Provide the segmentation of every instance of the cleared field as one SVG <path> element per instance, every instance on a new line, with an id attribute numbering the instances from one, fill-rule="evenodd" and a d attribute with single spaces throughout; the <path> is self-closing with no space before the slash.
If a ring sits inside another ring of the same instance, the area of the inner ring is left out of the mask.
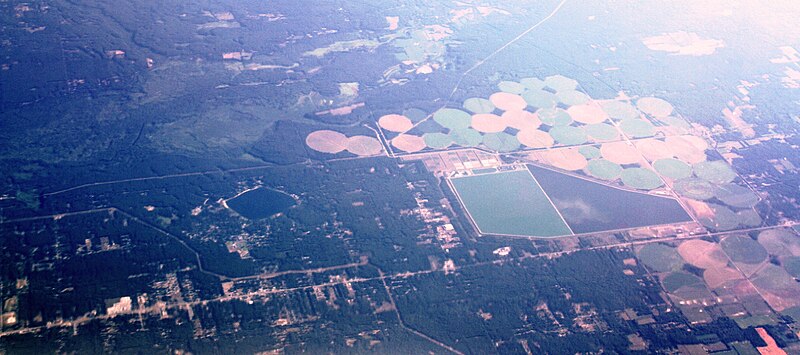
<path id="1" fill-rule="evenodd" d="M 550 237 L 566 235 L 572 235 L 571 231 L 538 183 L 527 170 L 513 171 L 489 174 L 476 175 L 450 179 L 462 203 L 481 232 L 487 234 L 500 234 Z"/>

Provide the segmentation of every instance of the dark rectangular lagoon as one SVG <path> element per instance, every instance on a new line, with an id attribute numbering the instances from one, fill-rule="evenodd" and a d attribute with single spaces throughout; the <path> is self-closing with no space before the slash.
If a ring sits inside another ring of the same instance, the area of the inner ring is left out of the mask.
<path id="1" fill-rule="evenodd" d="M 561 173 L 529 164 L 528 168 L 571 228 L 576 234 L 668 224 L 692 221 L 692 219 L 676 199 L 651 195 L 639 192 L 629 191 Z"/>

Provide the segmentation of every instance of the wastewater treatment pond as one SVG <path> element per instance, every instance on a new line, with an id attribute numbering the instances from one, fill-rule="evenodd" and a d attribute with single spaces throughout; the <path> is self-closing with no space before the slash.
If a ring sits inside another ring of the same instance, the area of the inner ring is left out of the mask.
<path id="1" fill-rule="evenodd" d="M 516 170 L 477 174 L 463 177 L 451 178 L 451 182 L 462 205 L 481 234 L 511 235 L 540 237 L 553 237 L 685 222 L 693 220 L 676 199 L 629 190 L 531 165 Z"/>

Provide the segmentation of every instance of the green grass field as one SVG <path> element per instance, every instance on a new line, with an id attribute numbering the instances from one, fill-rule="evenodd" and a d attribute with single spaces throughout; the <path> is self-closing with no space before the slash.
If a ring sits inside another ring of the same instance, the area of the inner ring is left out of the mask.
<path id="1" fill-rule="evenodd" d="M 476 175 L 451 179 L 453 185 L 462 202 L 478 227 L 483 234 L 502 234 L 547 237 L 570 235 L 571 231 L 538 183 L 526 169 L 506 172 Z"/>

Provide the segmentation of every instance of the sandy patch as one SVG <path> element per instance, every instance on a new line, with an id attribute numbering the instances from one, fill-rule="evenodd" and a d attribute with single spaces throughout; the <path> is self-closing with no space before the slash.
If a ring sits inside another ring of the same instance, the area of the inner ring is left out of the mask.
<path id="1" fill-rule="evenodd" d="M 445 26 L 439 25 L 429 25 L 424 27 L 425 33 L 428 40 L 435 41 L 439 41 L 444 39 L 452 35 L 453 31 L 449 28 Z"/>
<path id="2" fill-rule="evenodd" d="M 321 152 L 335 154 L 347 149 L 349 142 L 348 138 L 343 134 L 338 132 L 327 130 L 321 130 L 310 133 L 306 138 L 306 145 L 312 149 Z"/>
<path id="3" fill-rule="evenodd" d="M 635 147 L 630 145 L 626 142 L 611 142 L 602 144 L 600 150 L 602 157 L 607 160 L 621 165 L 638 163 L 642 157 Z"/>
<path id="4" fill-rule="evenodd" d="M 418 136 L 411 135 L 405 134 L 401 134 L 394 138 L 391 142 L 392 146 L 396 148 L 405 152 L 411 153 L 420 151 L 427 147 L 423 138 Z"/>
<path id="5" fill-rule="evenodd" d="M 763 355 L 786 355 L 787 353 L 777 345 L 777 342 L 769 334 L 766 329 L 760 327 L 755 329 L 759 335 L 762 339 L 767 345 L 762 347 L 757 348 L 758 352 Z"/>
<path id="6" fill-rule="evenodd" d="M 382 144 L 374 137 L 364 136 L 357 136 L 349 137 L 347 145 L 347 150 L 352 153 L 361 156 L 368 156 L 380 154 L 382 152 L 383 148 Z"/>
<path id="7" fill-rule="evenodd" d="M 790 67 L 786 67 L 784 71 L 785 76 L 781 78 L 781 82 L 783 83 L 784 87 L 794 89 L 800 88 L 800 71 Z"/>
<path id="8" fill-rule="evenodd" d="M 392 132 L 403 132 L 407 131 L 413 127 L 413 124 L 410 119 L 402 115 L 394 114 L 389 114 L 381 117 L 378 122 L 382 128 Z"/>
<path id="9" fill-rule="evenodd" d="M 777 64 L 783 64 L 796 63 L 800 62 L 800 53 L 794 48 L 790 46 L 782 46 L 778 48 L 782 53 L 782 55 L 778 57 L 770 59 L 770 62 Z"/>
<path id="10" fill-rule="evenodd" d="M 451 16 L 450 21 L 455 22 L 475 21 L 481 17 L 485 17 L 491 14 L 496 13 L 504 15 L 511 15 L 510 12 L 497 8 L 486 6 L 477 6 L 474 4 L 459 2 L 456 5 L 462 6 L 466 6 L 466 8 L 454 9 L 449 12 Z"/>
<path id="11" fill-rule="evenodd" d="M 434 69 L 435 69 L 434 66 L 428 64 L 424 64 L 422 65 L 414 71 L 416 75 L 417 74 L 429 74 L 433 73 Z"/>
<path id="12" fill-rule="evenodd" d="M 756 134 L 752 126 L 745 121 L 742 116 L 744 110 L 750 110 L 756 108 L 754 105 L 734 105 L 732 101 L 728 104 L 733 107 L 733 110 L 726 108 L 722 110 L 723 115 L 730 126 L 739 131 L 746 138 L 753 138 Z"/>
<path id="13" fill-rule="evenodd" d="M 522 110 L 511 110 L 503 113 L 501 117 L 507 126 L 517 129 L 521 131 L 528 130 L 535 130 L 542 125 L 537 114 Z"/>
<path id="14" fill-rule="evenodd" d="M 522 110 L 526 108 L 528 104 L 521 96 L 514 94 L 503 92 L 498 92 L 491 95 L 489 99 L 497 108 L 504 111 L 517 110 Z"/>
<path id="15" fill-rule="evenodd" d="M 350 105 L 332 109 L 318 112 L 314 113 L 319 116 L 329 114 L 335 116 L 348 115 L 352 113 L 354 109 L 360 108 L 366 106 L 363 102 L 361 103 L 357 103 Z"/>
<path id="16" fill-rule="evenodd" d="M 344 98 L 351 99 L 357 97 L 359 93 L 360 83 L 356 82 L 342 82 L 338 84 L 339 92 L 339 96 Z"/>
<path id="17" fill-rule="evenodd" d="M 553 138 L 546 132 L 535 129 L 529 129 L 527 130 L 523 130 L 518 133 L 517 136 L 518 141 L 524 145 L 531 148 L 545 148 L 552 147 L 555 143 Z"/>
<path id="18" fill-rule="evenodd" d="M 685 134 L 686 134 L 690 131 L 685 127 L 681 126 L 659 126 L 655 127 L 655 132 L 659 132 L 664 136 L 675 136 Z"/>
<path id="19" fill-rule="evenodd" d="M 609 118 L 607 113 L 596 103 L 591 102 L 586 104 L 571 106 L 566 110 L 575 121 L 586 124 L 592 124 L 601 123 L 605 121 Z"/>
<path id="20" fill-rule="evenodd" d="M 385 17 L 385 18 L 389 26 L 388 25 L 388 30 L 392 31 L 398 29 L 399 25 L 399 17 L 395 16 L 394 17 L 390 16 Z"/>
<path id="21" fill-rule="evenodd" d="M 720 40 L 702 38 L 695 33 L 691 33 L 682 31 L 667 33 L 661 35 L 644 38 L 642 42 L 648 48 L 652 50 L 667 52 L 674 55 L 695 56 L 704 56 L 713 54 L 719 48 L 725 47 L 725 43 Z"/>
<path id="22" fill-rule="evenodd" d="M 494 114 L 476 114 L 472 116 L 472 121 L 471 126 L 476 130 L 483 133 L 496 133 L 504 131 L 506 128 L 506 121 L 499 116 Z"/>

